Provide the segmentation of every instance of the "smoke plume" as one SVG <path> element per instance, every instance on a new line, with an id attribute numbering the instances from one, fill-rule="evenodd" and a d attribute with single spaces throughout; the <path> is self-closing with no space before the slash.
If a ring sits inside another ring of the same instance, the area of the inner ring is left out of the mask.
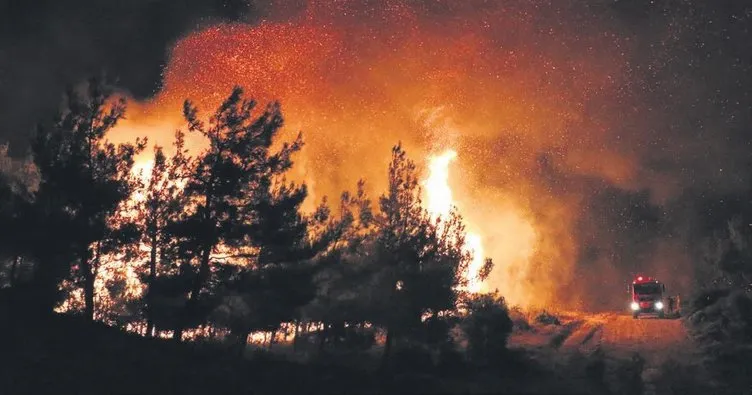
<path id="1" fill-rule="evenodd" d="M 116 133 L 118 140 L 148 135 L 151 140 L 167 147 L 180 121 L 181 102 L 188 97 L 209 113 L 237 83 L 260 102 L 281 101 L 289 137 L 302 130 L 307 144 L 298 159 L 293 176 L 310 184 L 313 201 L 353 188 L 359 178 L 366 178 L 373 196 L 383 190 L 390 147 L 400 140 L 420 165 L 428 155 L 452 148 L 459 154 L 449 176 L 461 213 L 483 236 L 486 253 L 498 262 L 487 286 L 498 286 L 513 303 L 595 309 L 623 307 L 625 282 L 636 272 L 654 273 L 666 279 L 669 288 L 683 293 L 689 286 L 690 263 L 683 234 L 669 214 L 681 212 L 688 195 L 701 199 L 746 191 L 750 116 L 750 48 L 741 45 L 749 36 L 750 7 L 729 1 L 711 5 L 669 1 L 421 1 L 417 0 L 319 1 L 258 1 L 250 7 L 256 13 L 243 22 L 207 24 L 177 39 L 167 55 L 161 88 L 152 98 L 131 103 L 128 118 Z M 155 43 L 153 53 L 125 52 L 113 61 L 142 66 L 163 49 Z M 153 80 L 137 68 L 131 78 Z M 189 142 L 199 149 L 202 141 Z"/>

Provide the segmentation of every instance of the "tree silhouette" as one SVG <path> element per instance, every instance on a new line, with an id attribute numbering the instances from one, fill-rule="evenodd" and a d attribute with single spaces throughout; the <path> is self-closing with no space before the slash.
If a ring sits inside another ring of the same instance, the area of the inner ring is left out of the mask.
<path id="1" fill-rule="evenodd" d="M 260 116 L 254 118 L 255 101 L 243 99 L 243 90 L 236 86 L 229 96 L 209 119 L 208 125 L 199 119 L 197 109 L 187 100 L 184 106 L 184 115 L 190 131 L 199 133 L 209 140 L 209 148 L 196 160 L 193 173 L 188 180 L 184 192 L 191 206 L 181 224 L 179 234 L 182 252 L 186 258 L 197 266 L 197 270 L 192 269 L 193 265 L 184 267 L 192 279 L 186 303 L 175 331 L 175 340 L 180 341 L 184 327 L 201 320 L 202 313 L 211 309 L 203 304 L 211 299 L 201 297 L 211 295 L 210 278 L 222 263 L 212 257 L 222 248 L 239 249 L 248 244 L 249 226 L 255 222 L 256 208 L 261 196 L 267 194 L 271 180 L 285 173 L 292 165 L 291 156 L 303 146 L 301 135 L 291 144 L 285 143 L 279 151 L 272 153 L 271 146 L 283 123 L 278 102 L 270 104 Z M 255 251 L 242 251 L 224 258 L 231 259 L 255 259 Z"/>
<path id="2" fill-rule="evenodd" d="M 448 218 L 433 220 L 422 206 L 421 193 L 416 167 L 399 144 L 393 148 L 388 176 L 389 190 L 380 199 L 380 211 L 375 219 L 379 227 L 373 257 L 379 266 L 376 282 L 379 296 L 373 298 L 382 302 L 375 320 L 386 332 L 384 359 L 388 358 L 395 339 L 427 341 L 424 322 L 437 319 L 444 313 L 455 310 L 458 288 L 467 284 L 462 275 L 466 270 L 472 258 L 464 249 L 464 225 L 454 209 Z"/>
<path id="3" fill-rule="evenodd" d="M 39 269 L 39 278 L 46 293 L 53 293 L 59 281 L 69 272 L 71 263 L 75 263 L 74 270 L 83 285 L 85 297 L 85 316 L 94 319 L 94 284 L 102 251 L 100 243 L 113 233 L 109 219 L 123 201 L 130 196 L 132 188 L 130 174 L 135 156 L 144 148 L 145 142 L 137 139 L 136 145 L 128 144 L 116 145 L 105 140 L 107 132 L 123 117 L 125 110 L 125 99 L 112 100 L 112 89 L 92 78 L 83 93 L 69 88 L 66 97 L 66 109 L 61 112 L 53 125 L 48 128 L 39 127 L 32 145 L 34 160 L 40 174 L 40 185 L 35 197 L 35 222 L 40 231 L 39 240 L 46 248 L 36 252 Z"/>
<path id="4" fill-rule="evenodd" d="M 0 245 L 0 260 L 4 266 L 3 275 L 6 285 L 13 286 L 17 284 L 19 278 L 24 276 L 32 266 L 28 260 L 29 252 L 33 246 L 32 237 L 35 231 L 26 220 L 26 214 L 38 185 L 38 175 L 29 157 L 22 160 L 14 159 L 8 156 L 8 144 L 0 145 L 0 227 L 2 234 Z"/>
<path id="5" fill-rule="evenodd" d="M 478 362 L 493 362 L 495 358 L 503 356 L 505 352 L 508 338 L 513 328 L 513 323 L 510 317 L 504 298 L 497 293 L 470 295 L 463 300 L 462 305 L 467 314 L 460 323 L 467 339 L 467 352 L 470 358 Z"/>
<path id="6" fill-rule="evenodd" d="M 313 271 L 311 260 L 317 253 L 318 244 L 310 241 L 307 234 L 308 220 L 300 214 L 299 208 L 306 196 L 305 186 L 288 185 L 281 181 L 277 186 L 269 185 L 265 192 L 259 189 L 250 209 L 253 213 L 252 222 L 247 223 L 246 245 L 256 251 L 255 257 L 242 267 L 229 285 L 228 303 L 223 306 L 230 322 L 229 326 L 243 347 L 249 334 L 254 331 L 269 331 L 273 333 L 278 330 L 281 323 L 294 321 L 297 309 L 309 302 L 314 296 Z"/>
<path id="7" fill-rule="evenodd" d="M 370 201 L 365 193 L 364 183 L 362 180 L 358 182 L 356 194 L 344 192 L 341 196 L 337 215 L 331 215 L 329 207 L 325 204 L 320 207 L 321 229 L 315 230 L 321 238 L 329 240 L 327 248 L 317 258 L 317 272 L 315 277 L 317 295 L 310 305 L 306 307 L 304 313 L 309 320 L 323 323 L 323 329 L 319 334 L 319 344 L 320 350 L 328 340 L 333 343 L 353 346 L 357 344 L 366 345 L 373 341 L 373 333 L 358 333 L 369 321 L 372 311 L 369 288 L 373 274 L 373 266 L 371 261 L 364 258 L 372 247 L 374 236 L 373 213 Z"/>
<path id="8" fill-rule="evenodd" d="M 0 172 L 0 226 L 3 230 L 2 246 L 0 246 L 0 260 L 3 264 L 2 279 L 0 286 L 13 286 L 17 277 L 18 268 L 20 264 L 20 260 L 24 253 L 22 241 L 23 237 L 18 233 L 22 218 L 19 218 L 19 206 L 24 202 L 20 202 L 17 195 L 13 191 L 9 177 Z"/>
<path id="9" fill-rule="evenodd" d="M 188 174 L 189 158 L 185 147 L 184 132 L 177 131 L 174 144 L 175 154 L 168 159 L 162 147 L 155 145 L 152 167 L 147 179 L 141 182 L 138 190 L 139 198 L 133 210 L 135 214 L 132 223 L 137 230 L 139 237 L 136 244 L 138 251 L 142 245 L 147 251 L 145 272 L 142 276 L 142 281 L 145 285 L 143 312 L 146 319 L 146 336 L 154 336 L 154 314 L 159 292 L 154 288 L 160 268 L 174 262 L 176 245 L 170 232 L 180 218 L 185 200 L 181 188 Z"/>

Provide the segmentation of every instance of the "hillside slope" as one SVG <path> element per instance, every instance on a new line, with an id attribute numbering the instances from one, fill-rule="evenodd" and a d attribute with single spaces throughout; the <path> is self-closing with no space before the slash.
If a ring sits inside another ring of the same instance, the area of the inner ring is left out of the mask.
<path id="1" fill-rule="evenodd" d="M 78 394 L 143 394 L 270 393 L 342 393 L 350 390 L 375 388 L 375 381 L 365 373 L 347 369 L 312 365 L 308 366 L 269 358 L 250 360 L 243 360 L 219 349 L 187 344 L 173 344 L 166 340 L 148 339 L 124 333 L 116 329 L 66 316 L 53 316 L 32 321 L 3 322 L 0 326 L 0 367 L 0 393 L 7 394 L 35 393 Z"/>
<path id="2" fill-rule="evenodd" d="M 129 394 L 182 395 L 215 393 L 220 394 L 349 393 L 387 394 L 476 393 L 554 394 L 583 394 L 583 389 L 569 379 L 528 360 L 525 355 L 510 353 L 500 364 L 492 366 L 472 366 L 455 360 L 455 365 L 426 368 L 419 366 L 420 358 L 396 356 L 393 361 L 395 369 L 387 373 L 354 369 L 347 359 L 331 363 L 318 362 L 298 363 L 267 355 L 243 359 L 216 345 L 175 344 L 168 340 L 148 339 L 95 323 L 87 322 L 75 317 L 60 315 L 31 319 L 6 316 L 0 323 L 0 391 L 3 395 L 24 394 Z"/>

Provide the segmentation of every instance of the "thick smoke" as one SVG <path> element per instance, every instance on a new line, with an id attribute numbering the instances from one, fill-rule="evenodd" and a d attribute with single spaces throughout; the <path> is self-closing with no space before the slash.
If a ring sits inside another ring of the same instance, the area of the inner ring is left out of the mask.
<path id="1" fill-rule="evenodd" d="M 453 147 L 459 154 L 451 176 L 461 212 L 485 236 L 486 253 L 502 263 L 489 282 L 500 285 L 514 303 L 558 304 L 574 308 L 622 308 L 630 274 L 641 271 L 662 277 L 673 291 L 685 293 L 691 284 L 691 257 L 686 243 L 699 233 L 694 218 L 704 206 L 700 201 L 746 191 L 750 116 L 750 7 L 737 2 L 615 1 L 307 1 L 255 3 L 256 16 L 242 23 L 210 25 L 187 34 L 170 49 L 162 88 L 152 99 L 132 104 L 128 121 L 119 129 L 119 139 L 146 135 L 168 146 L 184 99 L 190 98 L 208 112 L 237 83 L 260 101 L 281 100 L 290 136 L 303 129 L 307 145 L 296 166 L 296 177 L 310 183 L 314 200 L 352 188 L 358 178 L 365 176 L 374 194 L 383 189 L 389 148 L 400 140 L 419 163 L 429 154 Z M 121 61 L 133 68 L 132 77 L 154 82 L 144 71 L 155 57 L 134 51 L 123 54 Z M 513 257 L 530 240 L 536 241 L 533 256 Z"/>
<path id="2" fill-rule="evenodd" d="M 66 85 L 78 83 L 84 79 L 104 73 L 113 79 L 117 78 L 120 86 L 136 98 L 147 98 L 159 90 L 169 47 L 183 35 L 196 28 L 225 20 L 244 18 L 254 9 L 243 0 L 139 0 L 117 1 L 83 0 L 1 0 L 0 5 L 0 131 L 0 139 L 10 141 L 11 150 L 17 155 L 24 155 L 28 137 L 37 122 L 50 120 L 60 102 Z"/>

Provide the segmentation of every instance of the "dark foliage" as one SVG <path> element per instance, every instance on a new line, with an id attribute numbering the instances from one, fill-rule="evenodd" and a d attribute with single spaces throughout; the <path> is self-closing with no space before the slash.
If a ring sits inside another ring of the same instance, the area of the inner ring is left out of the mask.
<path id="1" fill-rule="evenodd" d="M 691 332 L 704 350 L 706 366 L 712 377 L 715 393 L 738 393 L 751 387 L 752 383 L 747 362 L 752 355 L 752 252 L 750 245 L 752 235 L 745 221 L 736 218 L 728 223 L 728 227 L 706 243 L 705 256 L 705 281 L 690 303 L 690 310 L 686 320 Z"/>
<path id="2" fill-rule="evenodd" d="M 27 247 L 26 254 L 38 264 L 34 279 L 37 288 L 36 297 L 44 309 L 50 311 L 56 302 L 57 284 L 71 273 L 74 283 L 83 287 L 85 298 L 84 315 L 94 319 L 94 281 L 100 266 L 100 256 L 116 248 L 125 232 L 110 220 L 123 202 L 134 191 L 130 173 L 135 157 L 144 147 L 144 142 L 138 140 L 135 145 L 127 144 L 115 145 L 105 140 L 105 134 L 124 116 L 125 100 L 113 100 L 110 88 L 96 80 L 91 80 L 82 91 L 70 89 L 66 97 L 65 107 L 51 127 L 39 128 L 32 145 L 33 159 L 40 176 L 39 186 L 30 203 L 20 210 L 23 220 L 33 231 L 23 231 L 24 227 L 20 227 L 19 235 L 25 235 L 31 239 L 19 245 Z M 36 248 L 39 244 L 45 248 Z"/>
<path id="3" fill-rule="evenodd" d="M 179 256 L 175 239 L 171 233 L 177 225 L 187 201 L 181 190 L 181 184 L 187 179 L 190 159 L 185 148 L 184 133 L 177 131 L 174 145 L 175 153 L 171 158 L 167 158 L 162 147 L 155 146 L 152 166 L 148 176 L 142 173 L 137 192 L 141 195 L 141 199 L 133 202 L 132 211 L 136 214 L 126 222 L 137 232 L 137 240 L 130 245 L 133 259 L 145 262 L 139 266 L 139 274 L 145 289 L 143 299 L 131 302 L 131 316 L 120 318 L 130 322 L 146 319 L 146 336 L 153 336 L 157 319 L 170 324 L 164 328 L 173 330 L 177 324 L 176 318 L 167 317 L 172 309 L 169 302 L 180 298 L 180 293 L 170 292 L 170 286 L 180 289 L 187 289 L 187 284 L 180 286 L 178 281 L 165 280 L 157 285 L 160 275 L 170 276 L 178 272 Z M 146 246 L 146 252 L 142 251 L 141 245 Z"/>
<path id="4" fill-rule="evenodd" d="M 504 351 L 512 323 L 503 299 L 497 294 L 471 297 L 462 290 L 471 256 L 464 248 L 464 224 L 455 211 L 440 219 L 429 215 L 422 204 L 418 170 L 399 144 L 394 147 L 388 173 L 389 187 L 374 210 L 361 180 L 354 193 L 342 193 L 338 207 L 330 207 L 326 198 L 310 216 L 300 212 L 307 195 L 306 186 L 287 182 L 284 176 L 293 164 L 292 157 L 302 146 L 301 137 L 272 151 L 283 123 L 278 103 L 272 103 L 260 115 L 254 115 L 255 101 L 246 99 L 237 87 L 205 122 L 188 100 L 183 108 L 189 131 L 206 137 L 210 147 L 194 157 L 187 156 L 183 132 L 176 133 L 175 152 L 169 158 L 161 147 L 155 147 L 150 174 L 132 174 L 134 159 L 146 143 L 116 146 L 106 141 L 106 133 L 124 116 L 125 102 L 113 99 L 105 86 L 92 81 L 85 92 L 70 91 L 66 108 L 53 128 L 41 128 L 35 139 L 33 155 L 40 182 L 20 182 L 19 172 L 0 172 L 0 224 L 17 231 L 0 244 L 3 261 L 10 262 L 6 283 L 12 287 L 0 294 L 0 313 L 18 318 L 18 326 L 2 339 L 12 339 L 21 326 L 47 323 L 63 333 L 78 331 L 70 342 L 36 333 L 41 343 L 11 349 L 18 369 L 45 368 L 60 364 L 89 372 L 87 381 L 76 392 L 102 392 L 116 384 L 119 391 L 144 392 L 128 366 L 116 375 L 106 373 L 107 367 L 128 360 L 139 366 L 138 378 L 154 381 L 145 387 L 162 393 L 169 380 L 179 380 L 182 393 L 211 390 L 245 391 L 262 381 L 241 379 L 243 368 L 256 371 L 286 369 L 301 380 L 288 388 L 306 388 L 302 382 L 331 384 L 335 380 L 349 390 L 370 381 L 372 388 L 431 389 L 428 383 L 440 374 L 461 379 L 473 372 L 455 334 L 461 328 L 468 339 L 467 354 L 476 366 L 510 356 Z M 154 337 L 172 331 L 174 340 L 182 340 L 187 329 L 209 328 L 206 335 L 193 331 L 192 345 L 167 344 L 157 339 L 142 339 L 82 321 L 26 314 L 34 294 L 48 313 L 57 301 L 56 289 L 61 283 L 84 288 L 84 316 Z M 237 357 L 247 355 L 249 334 L 261 332 L 271 335 L 270 350 L 276 333 L 295 330 L 295 348 L 313 342 L 319 353 L 310 368 L 329 360 L 326 376 L 317 378 L 267 352 L 252 352 L 253 363 Z M 135 269 L 143 290 L 142 297 L 129 295 L 123 275 L 104 276 L 105 294 L 95 307 L 95 283 L 105 260 Z M 353 382 L 331 375 L 345 359 L 359 359 L 357 365 L 368 369 L 383 339 L 382 372 L 388 378 L 376 384 L 370 374 L 352 371 Z M 46 385 L 14 380 L 11 389 L 44 390 L 68 381 L 74 374 L 64 369 Z M 17 283 L 19 269 L 27 260 L 35 270 L 29 282 Z M 34 362 L 27 352 L 44 354 L 48 362 Z M 65 343 L 57 350 L 44 350 L 44 343 Z M 489 259 L 480 277 L 487 276 L 493 264 Z M 195 359 L 208 358 L 211 362 L 188 366 Z M 195 384 L 198 376 L 214 384 Z M 97 357 L 97 349 L 107 350 L 108 356 Z M 222 374 L 231 374 L 234 378 L 220 382 Z"/>
<path id="5" fill-rule="evenodd" d="M 303 365 L 268 357 L 246 360 L 230 355 L 220 348 L 196 345 L 178 345 L 159 340 L 124 334 L 116 329 L 61 316 L 38 321 L 24 321 L 23 325 L 3 325 L 0 331 L 0 362 L 4 368 L 0 372 L 4 394 L 38 393 L 83 394 L 120 393 L 128 394 L 283 393 L 341 393 L 362 392 L 380 388 L 389 391 L 387 383 L 381 383 L 366 373 L 342 367 L 331 366 Z"/>
<path id="6" fill-rule="evenodd" d="M 504 298 L 496 293 L 470 296 L 464 301 L 463 306 L 467 311 L 467 316 L 463 318 L 460 325 L 466 337 L 467 343 L 467 352 L 470 358 L 476 362 L 487 363 L 497 362 L 505 357 L 507 341 L 513 329 L 513 323 L 510 317 Z"/>
<path id="7" fill-rule="evenodd" d="M 548 325 L 561 325 L 559 318 L 555 315 L 547 311 L 543 311 L 535 317 L 535 321 L 538 323 Z"/>
<path id="8" fill-rule="evenodd" d="M 184 106 L 184 115 L 190 131 L 200 134 L 209 140 L 209 148 L 196 158 L 183 193 L 190 204 L 173 235 L 178 238 L 183 261 L 191 264 L 184 266 L 186 275 L 191 277 L 191 285 L 185 292 L 188 296 L 176 327 L 175 339 L 179 341 L 185 328 L 204 322 L 207 317 L 199 306 L 217 304 L 222 300 L 217 294 L 217 273 L 228 267 L 214 255 L 218 247 L 241 248 L 241 252 L 228 257 L 243 260 L 248 258 L 269 259 L 271 248 L 253 251 L 260 246 L 257 238 L 263 234 L 263 223 L 258 220 L 265 204 L 270 205 L 279 204 L 283 206 L 304 198 L 305 187 L 281 186 L 276 197 L 271 190 L 276 179 L 292 166 L 292 155 L 302 147 L 301 136 L 291 144 L 285 143 L 278 152 L 272 152 L 271 147 L 277 134 L 283 123 L 279 105 L 273 102 L 257 117 L 254 113 L 257 102 L 243 98 L 243 90 L 237 86 L 210 118 L 208 124 L 199 119 L 197 109 L 187 100 Z"/>
<path id="9" fill-rule="evenodd" d="M 20 161 L 13 160 L 7 156 L 7 146 L 0 145 L 0 237 L 3 241 L 0 245 L 0 287 L 13 285 L 29 280 L 33 266 L 28 258 L 34 243 L 33 237 L 34 229 L 26 219 L 30 210 L 33 194 L 38 186 L 38 174 L 30 160 Z"/>
<path id="10" fill-rule="evenodd" d="M 439 323 L 441 314 L 455 310 L 458 294 L 455 288 L 466 284 L 463 275 L 471 260 L 470 254 L 464 250 L 464 226 L 459 216 L 454 212 L 447 218 L 434 220 L 421 205 L 419 182 L 415 166 L 399 144 L 393 148 L 388 176 L 389 184 L 388 192 L 380 198 L 380 211 L 375 220 L 378 227 L 375 238 L 373 258 L 380 269 L 375 275 L 376 286 L 374 290 L 380 303 L 371 321 L 386 330 L 385 359 L 387 358 L 395 341 L 416 341 L 422 343 L 434 336 L 424 322 Z M 448 325 L 438 326 L 448 329 Z"/>

